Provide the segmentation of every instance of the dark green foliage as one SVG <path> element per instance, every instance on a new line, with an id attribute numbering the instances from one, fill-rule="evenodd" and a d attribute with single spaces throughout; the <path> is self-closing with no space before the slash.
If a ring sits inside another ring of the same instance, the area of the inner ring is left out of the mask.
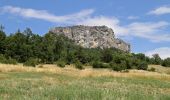
<path id="1" fill-rule="evenodd" d="M 63 68 L 65 67 L 66 63 L 65 61 L 61 60 L 60 60 L 56 62 L 57 66 Z"/>
<path id="2" fill-rule="evenodd" d="M 95 68 L 111 68 L 114 70 L 119 71 L 129 69 L 141 69 L 146 70 L 146 64 L 141 62 L 153 63 L 156 64 L 160 64 L 161 62 L 159 55 L 154 55 L 151 59 L 143 54 L 142 53 L 136 54 L 124 52 L 115 48 L 106 48 L 102 49 L 98 48 L 84 48 L 75 44 L 74 42 L 63 35 L 58 35 L 54 33 L 50 32 L 42 36 L 35 34 L 28 27 L 23 33 L 19 30 L 13 34 L 6 36 L 4 31 L 1 27 L 0 31 L 0 54 L 1 54 L 5 55 L 2 57 L 4 58 L 0 57 L 0 62 L 3 63 L 13 63 L 13 65 L 16 61 L 20 63 L 25 63 L 23 64 L 29 66 L 33 66 L 35 67 L 38 63 L 47 64 L 53 64 L 55 61 L 57 65 L 61 67 L 65 67 L 66 64 L 73 64 L 79 69 L 83 69 L 82 65 L 92 65 L 94 69 Z"/>
<path id="3" fill-rule="evenodd" d="M 7 59 L 1 54 L 0 55 L 0 63 L 7 63 Z"/>
<path id="4" fill-rule="evenodd" d="M 7 64 L 12 64 L 16 65 L 18 62 L 14 59 L 11 58 L 7 59 L 6 63 L 7 61 Z"/>
<path id="5" fill-rule="evenodd" d="M 152 68 L 148 69 L 148 71 L 155 72 L 157 70 L 155 68 L 151 67 Z"/>
<path id="6" fill-rule="evenodd" d="M 107 63 L 108 63 L 113 60 L 113 50 L 109 49 L 104 49 L 102 52 L 102 61 L 106 62 Z"/>
<path id="7" fill-rule="evenodd" d="M 162 61 L 159 55 L 160 54 L 155 54 L 151 55 L 153 56 L 152 60 L 153 58 L 153 64 L 155 64 L 160 65 Z"/>
<path id="8" fill-rule="evenodd" d="M 76 68 L 81 70 L 84 69 L 82 63 L 80 61 L 76 61 L 75 64 L 75 66 Z"/>
<path id="9" fill-rule="evenodd" d="M 146 59 L 145 55 L 141 53 L 133 55 L 138 59 L 142 60 L 143 61 L 147 60 Z"/>
<path id="10" fill-rule="evenodd" d="M 137 69 L 142 70 L 147 70 L 148 66 L 149 65 L 145 62 L 140 62 Z"/>
<path id="11" fill-rule="evenodd" d="M 94 61 L 92 65 L 94 69 L 95 68 L 110 68 L 109 64 L 100 62 L 101 61 Z"/>
<path id="12" fill-rule="evenodd" d="M 122 61 L 119 63 L 112 62 L 111 61 L 110 66 L 114 71 L 121 71 L 127 69 L 127 66 L 126 61 Z"/>
<path id="13" fill-rule="evenodd" d="M 4 46 L 5 48 L 5 43 L 6 35 L 4 31 L 3 30 L 2 28 L 1 30 L 2 26 L 1 25 L 0 30 L 0 54 L 4 54 L 5 50 Z"/>
<path id="14" fill-rule="evenodd" d="M 10 58 L 6 59 L 8 58 L 5 58 L 1 53 L 0 58 L 0 63 L 7 64 L 12 64 L 16 65 L 17 63 L 18 62 L 14 59 Z"/>
<path id="15" fill-rule="evenodd" d="M 170 67 L 170 58 L 167 58 L 163 60 L 162 65 L 162 66 L 169 67 Z"/>
<path id="16" fill-rule="evenodd" d="M 39 64 L 38 59 L 33 58 L 29 58 L 23 65 L 26 66 L 28 66 L 37 67 L 35 66 Z"/>

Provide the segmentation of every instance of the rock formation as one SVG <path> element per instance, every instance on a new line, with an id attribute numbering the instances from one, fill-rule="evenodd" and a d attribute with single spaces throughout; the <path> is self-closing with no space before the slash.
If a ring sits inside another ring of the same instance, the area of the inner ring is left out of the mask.
<path id="1" fill-rule="evenodd" d="M 124 51 L 126 52 L 130 52 L 130 44 L 127 43 L 120 39 L 116 38 L 115 37 L 114 33 L 112 29 L 105 26 L 87 26 L 79 25 L 77 26 L 61 27 L 56 27 L 50 30 L 50 32 L 52 32 L 58 35 L 63 34 L 67 37 L 73 40 L 77 44 L 83 46 L 81 47 L 90 48 L 98 48 L 96 47 L 105 48 L 109 48 L 113 47 Z"/>

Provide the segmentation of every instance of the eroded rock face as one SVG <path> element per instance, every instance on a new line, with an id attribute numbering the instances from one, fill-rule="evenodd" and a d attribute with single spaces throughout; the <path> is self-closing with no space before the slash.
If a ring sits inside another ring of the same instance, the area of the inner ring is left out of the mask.
<path id="1" fill-rule="evenodd" d="M 109 48 L 113 47 L 117 48 L 126 52 L 130 52 L 130 44 L 127 43 L 122 40 L 115 38 L 115 37 L 114 33 L 112 29 L 105 26 L 86 26 L 81 25 L 77 26 L 63 27 L 57 27 L 50 30 L 50 32 L 52 32 L 59 35 L 62 34 L 63 34 L 67 37 L 73 40 L 79 45 L 86 48 L 98 48 L 96 47 L 105 48 Z"/>

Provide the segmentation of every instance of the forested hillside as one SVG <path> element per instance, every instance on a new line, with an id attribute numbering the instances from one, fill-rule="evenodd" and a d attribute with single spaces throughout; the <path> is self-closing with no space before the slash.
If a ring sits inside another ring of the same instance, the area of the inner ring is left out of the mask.
<path id="1" fill-rule="evenodd" d="M 141 54 L 127 53 L 122 51 L 114 48 L 107 48 L 103 49 L 97 48 L 84 48 L 75 44 L 74 42 L 63 35 L 57 35 L 51 32 L 45 34 L 45 35 L 41 36 L 32 32 L 30 28 L 28 28 L 24 31 L 22 32 L 19 30 L 16 32 L 12 34 L 8 35 L 3 31 L 3 27 L 1 27 L 0 32 L 0 63 L 8 63 L 12 64 L 23 63 L 28 66 L 35 66 L 38 64 L 56 64 L 60 66 L 61 67 L 65 67 L 66 64 L 74 64 L 77 68 L 82 69 L 83 69 L 83 65 L 90 65 L 94 67 L 92 68 L 110 68 L 114 70 L 119 71 L 127 69 L 138 69 L 147 70 L 148 63 L 149 64 L 161 64 L 165 66 L 170 66 L 170 62 L 169 58 L 164 60 L 163 60 L 156 54 L 151 58 L 148 57 L 143 54 L 139 53 Z"/>

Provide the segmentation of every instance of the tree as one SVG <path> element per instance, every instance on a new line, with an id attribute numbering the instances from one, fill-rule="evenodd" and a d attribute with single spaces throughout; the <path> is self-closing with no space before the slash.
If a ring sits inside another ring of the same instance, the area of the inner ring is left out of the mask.
<path id="1" fill-rule="evenodd" d="M 148 66 L 149 65 L 145 62 L 140 62 L 138 66 L 138 69 L 141 70 L 147 70 Z"/>
<path id="2" fill-rule="evenodd" d="M 162 65 L 162 66 L 169 67 L 170 67 L 170 58 L 167 58 L 163 60 Z"/>
<path id="3" fill-rule="evenodd" d="M 23 62 L 27 60 L 28 56 L 28 50 L 29 50 L 31 49 L 27 49 L 26 40 L 26 38 L 24 34 L 23 34 L 19 31 L 18 31 L 13 35 L 8 36 L 5 40 L 6 46 L 6 52 L 5 50 L 6 56 L 11 57 L 15 59 L 20 62 Z"/>
<path id="4" fill-rule="evenodd" d="M 136 54 L 134 56 L 138 59 L 142 60 L 143 61 L 147 60 L 146 59 L 145 55 L 141 53 Z"/>
<path id="5" fill-rule="evenodd" d="M 112 50 L 110 49 L 104 49 L 102 52 L 102 61 L 103 61 L 107 63 L 111 62 L 113 59 Z"/>
<path id="6" fill-rule="evenodd" d="M 4 31 L 3 32 L 4 27 L 2 26 L 0 26 L 0 54 L 4 54 L 5 48 L 5 43 L 6 35 Z"/>
<path id="7" fill-rule="evenodd" d="M 152 55 L 154 60 L 154 64 L 160 65 L 162 60 L 161 59 L 159 55 L 160 54 L 154 54 Z"/>

